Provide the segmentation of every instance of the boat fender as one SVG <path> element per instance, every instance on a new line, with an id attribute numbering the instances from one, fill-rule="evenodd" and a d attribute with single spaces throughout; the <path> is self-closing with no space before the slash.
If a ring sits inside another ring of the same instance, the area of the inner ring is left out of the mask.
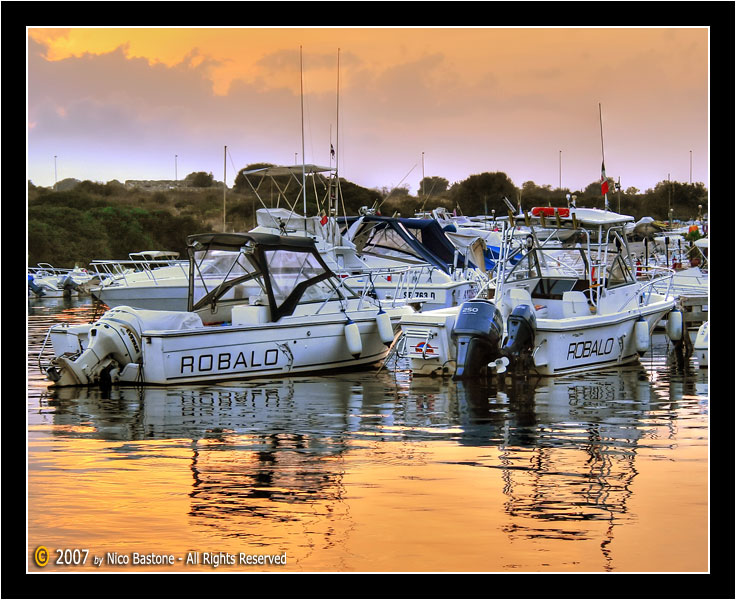
<path id="1" fill-rule="evenodd" d="M 394 331 L 388 314 L 384 310 L 380 309 L 376 317 L 377 328 L 381 341 L 386 345 L 390 345 L 394 339 Z"/>
<path id="2" fill-rule="evenodd" d="M 357 323 L 349 319 L 344 329 L 344 335 L 347 343 L 348 349 L 354 358 L 358 358 L 362 351 L 362 342 L 359 329 Z"/>
<path id="3" fill-rule="evenodd" d="M 639 354 L 642 355 L 649 349 L 649 326 L 646 320 L 640 317 L 635 324 L 635 339 L 636 349 Z"/>
<path id="4" fill-rule="evenodd" d="M 673 341 L 678 341 L 682 338 L 683 330 L 683 316 L 681 310 L 677 309 L 673 309 L 668 315 L 666 327 L 666 332 L 669 338 Z"/>

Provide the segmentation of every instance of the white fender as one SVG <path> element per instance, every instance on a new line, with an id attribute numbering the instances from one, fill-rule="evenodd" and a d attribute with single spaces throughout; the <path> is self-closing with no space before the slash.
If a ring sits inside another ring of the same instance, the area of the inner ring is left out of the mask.
<path id="1" fill-rule="evenodd" d="M 645 353 L 649 348 L 649 327 L 647 321 L 641 317 L 635 324 L 635 340 L 637 352 L 641 355 Z"/>
<path id="2" fill-rule="evenodd" d="M 390 345 L 394 339 L 394 331 L 388 314 L 380 308 L 376 318 L 377 327 L 380 339 L 386 345 Z"/>
<path id="3" fill-rule="evenodd" d="M 683 330 L 683 317 L 682 312 L 678 309 L 676 309 L 671 311 L 668 315 L 666 327 L 666 332 L 669 338 L 673 341 L 678 341 L 682 338 Z"/>
<path id="4" fill-rule="evenodd" d="M 344 329 L 344 334 L 347 344 L 349 352 L 356 358 L 362 353 L 362 342 L 359 329 L 357 323 L 351 320 L 349 320 Z"/>

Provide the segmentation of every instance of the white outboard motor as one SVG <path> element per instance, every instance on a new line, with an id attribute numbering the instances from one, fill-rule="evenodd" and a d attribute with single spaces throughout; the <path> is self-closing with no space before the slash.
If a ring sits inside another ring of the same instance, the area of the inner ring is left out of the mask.
<path id="1" fill-rule="evenodd" d="M 530 357 L 533 349 L 536 332 L 536 318 L 535 313 L 532 307 L 526 304 L 520 304 L 514 308 L 507 320 L 507 326 L 508 334 L 502 349 L 502 354 L 510 359 L 514 367 L 523 363 L 525 358 Z"/>
<path id="2" fill-rule="evenodd" d="M 473 299 L 462 304 L 452 330 L 451 335 L 457 347 L 457 362 L 456 369 L 453 379 L 472 378 L 486 376 L 488 364 L 500 356 L 500 345 L 503 335 L 503 320 L 500 312 L 492 301 L 481 299 Z"/>
<path id="3" fill-rule="evenodd" d="M 55 359 L 54 365 L 47 369 L 47 375 L 56 385 L 63 386 L 105 383 L 105 372 L 111 366 L 122 366 L 139 360 L 141 353 L 141 328 L 135 310 L 128 307 L 118 307 L 107 311 L 89 330 L 89 345 L 78 357 L 60 356 Z"/>

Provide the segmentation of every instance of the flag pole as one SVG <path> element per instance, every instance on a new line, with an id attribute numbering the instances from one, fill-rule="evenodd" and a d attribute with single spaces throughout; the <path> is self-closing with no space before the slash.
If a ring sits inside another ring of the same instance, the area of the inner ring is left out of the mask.
<path id="1" fill-rule="evenodd" d="M 608 184 L 605 172 L 604 146 L 603 139 L 602 114 L 601 102 L 599 103 L 599 120 L 600 124 L 601 146 L 602 161 L 601 174 L 601 180 L 602 192 L 604 196 L 604 202 L 605 210 L 608 211 L 609 210 L 609 206 L 607 194 L 608 188 Z"/>

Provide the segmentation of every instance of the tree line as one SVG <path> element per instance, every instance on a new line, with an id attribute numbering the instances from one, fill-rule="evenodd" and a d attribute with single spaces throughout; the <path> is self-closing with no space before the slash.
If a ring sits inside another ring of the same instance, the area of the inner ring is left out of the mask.
<path id="1" fill-rule="evenodd" d="M 280 175 L 266 180 L 245 172 L 274 165 L 259 163 L 242 168 L 236 177 L 233 188 L 226 190 L 207 173 L 197 172 L 187 176 L 190 188 L 151 192 L 127 187 L 116 181 L 105 183 L 69 180 L 58 183 L 55 190 L 28 183 L 28 266 L 46 262 L 58 267 L 85 266 L 95 259 L 126 259 L 129 253 L 144 250 L 173 250 L 185 256 L 187 235 L 223 230 L 223 210 L 227 231 L 247 231 L 255 226 L 255 211 L 263 206 L 287 206 L 285 199 L 302 212 L 301 175 Z M 465 215 L 506 215 L 508 211 L 504 198 L 526 210 L 534 206 L 566 206 L 566 195 L 574 196 L 577 207 L 604 208 L 599 180 L 580 191 L 526 182 L 519 188 L 503 172 L 488 172 L 474 175 L 451 185 L 445 178 L 432 176 L 421 179 L 417 195 L 412 195 L 407 187 L 368 189 L 342 178 L 336 181 L 319 174 L 306 186 L 307 214 L 323 214 L 327 209 L 327 199 L 330 195 L 340 214 L 354 215 L 363 207 L 374 208 L 379 214 L 410 216 L 439 207 Z M 688 184 L 664 181 L 643 193 L 633 188 L 621 191 L 609 180 L 609 209 L 639 218 L 647 215 L 659 220 L 690 220 L 707 211 L 707 191 L 702 183 Z"/>

